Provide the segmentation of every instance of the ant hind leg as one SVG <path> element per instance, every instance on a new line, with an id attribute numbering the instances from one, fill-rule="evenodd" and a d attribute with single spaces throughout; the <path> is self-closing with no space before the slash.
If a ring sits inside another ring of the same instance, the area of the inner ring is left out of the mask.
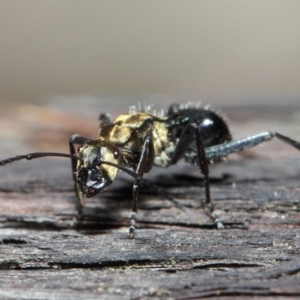
<path id="1" fill-rule="evenodd" d="M 292 139 L 277 132 L 268 131 L 246 137 L 241 139 L 232 141 L 218 145 L 206 148 L 205 153 L 207 160 L 210 162 L 218 161 L 223 158 L 230 154 L 242 151 L 247 149 L 252 148 L 266 141 L 270 141 L 275 137 L 288 144 L 299 150 L 300 150 L 300 143 Z"/>

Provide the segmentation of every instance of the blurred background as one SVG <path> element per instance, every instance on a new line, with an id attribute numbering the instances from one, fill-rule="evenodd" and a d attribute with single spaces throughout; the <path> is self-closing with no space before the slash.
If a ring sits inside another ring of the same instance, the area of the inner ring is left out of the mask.
<path id="1" fill-rule="evenodd" d="M 234 138 L 239 138 L 267 130 L 275 130 L 300 141 L 300 0 L 229 0 L 223 1 L 201 0 L 129 0 L 88 0 L 0 0 L 0 160 L 15 155 L 38 151 L 69 152 L 68 140 L 75 133 L 96 139 L 99 126 L 98 116 L 102 112 L 111 113 L 112 117 L 128 111 L 128 106 L 140 103 L 154 104 L 154 109 L 159 110 L 175 102 L 200 101 L 224 112 L 227 117 Z M 56 176 L 60 169 L 71 179 L 69 159 L 46 158 L 29 162 L 25 161 L 0 168 L 0 178 L 17 183 L 16 175 L 28 174 L 34 178 Z M 246 157 L 263 156 L 263 163 L 288 159 L 299 158 L 299 153 L 281 142 L 273 142 L 235 156 L 230 156 L 230 160 L 242 160 Z M 285 172 L 266 167 L 266 171 L 283 177 L 294 163 L 284 163 Z M 252 178 L 251 168 L 243 168 L 244 175 Z"/>
<path id="2" fill-rule="evenodd" d="M 87 101 L 92 97 L 101 97 L 113 99 L 107 102 L 123 99 L 129 103 L 136 101 L 161 99 L 198 100 L 226 105 L 233 103 L 299 103 L 300 90 L 300 1 L 253 0 L 249 1 L 232 0 L 224 1 L 198 0 L 183 1 L 179 0 L 149 1 L 133 0 L 129 1 L 93 0 L 86 1 L 78 0 L 28 0 L 0 0 L 0 100 L 8 102 L 44 103 L 62 96 L 77 102 Z"/>

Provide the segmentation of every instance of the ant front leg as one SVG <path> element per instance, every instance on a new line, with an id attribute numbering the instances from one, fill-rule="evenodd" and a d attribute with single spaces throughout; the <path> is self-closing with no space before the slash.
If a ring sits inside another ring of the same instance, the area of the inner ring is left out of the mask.
<path id="1" fill-rule="evenodd" d="M 203 144 L 201 134 L 196 123 L 193 122 L 188 124 L 183 132 L 181 137 L 172 156 L 171 160 L 171 164 L 176 164 L 184 155 L 190 143 L 195 139 L 197 146 L 197 150 L 198 164 L 202 173 L 204 177 L 204 181 L 206 200 L 206 204 L 209 209 L 212 218 L 214 222 L 218 229 L 222 229 L 225 227 L 220 220 L 219 220 L 214 212 L 214 208 L 211 199 L 210 193 L 209 174 L 208 162 L 206 156 L 205 150 Z"/>
<path id="2" fill-rule="evenodd" d="M 133 204 L 130 222 L 129 233 L 129 238 L 133 238 L 134 237 L 134 233 L 136 226 L 137 204 L 139 193 L 139 189 L 141 184 L 143 184 L 143 177 L 142 179 L 143 174 L 148 172 L 151 168 L 153 164 L 154 158 L 154 147 L 152 139 L 152 137 L 147 135 L 143 144 L 141 153 L 139 161 L 136 170 L 136 174 L 140 176 L 138 177 L 141 179 L 136 179 L 133 184 Z"/>
<path id="3" fill-rule="evenodd" d="M 101 113 L 99 117 L 100 124 L 100 128 L 104 125 L 108 125 L 113 124 L 112 119 L 111 121 L 110 115 L 105 113 Z"/>
<path id="4" fill-rule="evenodd" d="M 83 194 L 82 193 L 77 183 L 76 176 L 77 167 L 78 161 L 75 160 L 71 160 L 72 174 L 73 179 L 74 183 L 74 188 L 76 195 L 77 201 L 77 205 L 76 205 L 79 218 L 80 219 L 82 219 L 82 212 L 84 204 Z M 69 143 L 70 155 L 75 155 L 76 153 L 75 149 L 74 144 L 83 145 L 92 140 L 90 140 L 90 139 L 77 134 L 75 134 L 70 138 Z"/>

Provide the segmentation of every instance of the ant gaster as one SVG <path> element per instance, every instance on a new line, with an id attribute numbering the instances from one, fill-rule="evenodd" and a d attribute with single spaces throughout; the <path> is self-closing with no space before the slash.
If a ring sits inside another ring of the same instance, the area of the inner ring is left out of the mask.
<path id="1" fill-rule="evenodd" d="M 229 154 L 251 148 L 263 142 L 268 141 L 276 137 L 300 150 L 300 143 L 293 140 L 279 133 L 270 131 L 264 132 L 241 139 L 233 141 L 227 125 L 223 118 L 214 111 L 190 104 L 183 105 L 173 104 L 164 116 L 159 116 L 152 114 L 146 109 L 138 111 L 134 108 L 127 114 L 120 115 L 113 121 L 105 114 L 100 115 L 100 127 L 97 139 L 93 140 L 77 134 L 73 135 L 69 141 L 70 154 L 46 152 L 42 153 L 32 153 L 15 157 L 0 161 L 0 166 L 23 159 L 29 160 L 47 156 L 57 156 L 71 158 L 72 166 L 72 172 L 78 203 L 79 214 L 84 204 L 83 198 L 94 196 L 109 186 L 116 178 L 118 170 L 122 170 L 134 178 L 133 187 L 133 203 L 129 231 L 129 237 L 133 238 L 136 224 L 137 205 L 140 185 L 149 185 L 161 191 L 142 176 L 149 172 L 153 166 L 166 167 L 176 164 L 179 160 L 183 159 L 191 164 L 198 165 L 204 177 L 206 204 L 217 228 L 221 229 L 225 227 L 215 214 L 210 195 L 208 163 L 221 161 Z M 77 152 L 74 145 L 79 145 Z"/>

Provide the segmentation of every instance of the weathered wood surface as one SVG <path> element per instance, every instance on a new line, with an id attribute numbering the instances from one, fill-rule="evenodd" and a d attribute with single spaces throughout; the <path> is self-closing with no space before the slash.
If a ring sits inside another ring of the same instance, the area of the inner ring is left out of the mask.
<path id="1" fill-rule="evenodd" d="M 185 166 L 166 170 L 156 170 L 150 174 L 150 178 L 174 196 L 186 209 L 182 211 L 161 196 L 146 188 L 142 192 L 139 205 L 138 228 L 134 241 L 127 239 L 131 202 L 131 179 L 123 176 L 103 194 L 87 200 L 82 223 L 76 220 L 75 198 L 68 160 L 47 158 L 29 162 L 20 162 L 0 168 L 0 299 L 190 299 L 207 298 L 230 299 L 256 296 L 265 298 L 300 298 L 300 153 L 281 142 L 275 141 L 239 155 L 234 155 L 227 163 L 211 167 L 212 195 L 218 212 L 227 229 L 220 231 L 215 229 L 198 200 L 204 201 L 203 187 L 197 169 Z M 1 158 L 34 150 L 68 151 L 64 144 L 73 131 L 83 133 L 92 137 L 98 121 L 79 117 L 72 114 L 60 114 L 48 108 L 15 108 L 1 117 Z M 274 129 L 300 140 L 300 107 L 277 108 L 259 107 L 225 108 L 231 119 L 234 134 L 239 137 L 268 129 Z M 12 137 L 2 128 L 11 122 L 15 124 L 14 128 L 10 127 Z M 31 111 L 31 118 L 26 119 L 22 113 L 25 109 Z"/>

